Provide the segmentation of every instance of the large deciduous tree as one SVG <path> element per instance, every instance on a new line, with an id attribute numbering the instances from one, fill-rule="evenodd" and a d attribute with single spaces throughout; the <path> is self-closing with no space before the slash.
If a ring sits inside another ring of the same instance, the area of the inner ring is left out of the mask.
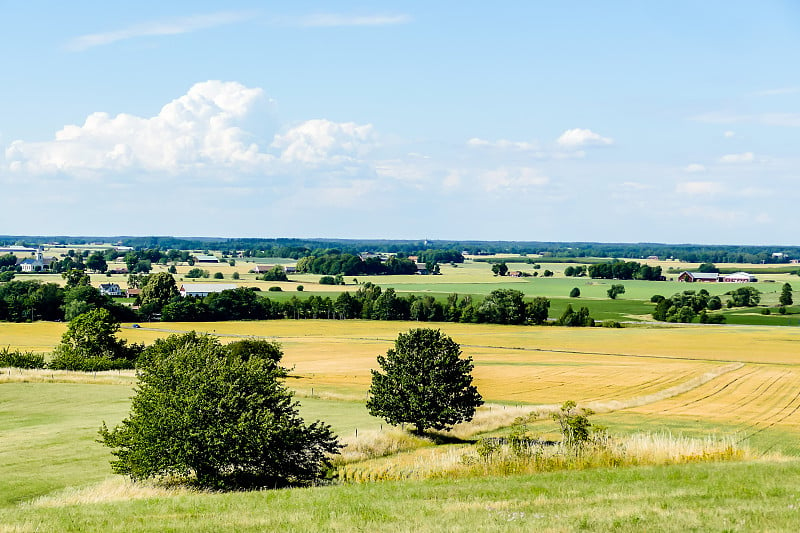
<path id="1" fill-rule="evenodd" d="M 279 364 L 282 354 L 278 345 L 264 341 L 247 340 L 223 346 L 216 338 L 190 333 L 157 341 L 140 358 L 137 387 L 129 416 L 111 431 L 103 424 L 100 430 L 101 441 L 113 449 L 112 470 L 136 480 L 181 475 L 203 487 L 223 490 L 282 486 L 292 484 L 307 484 L 323 476 L 329 464 L 327 455 L 337 453 L 340 447 L 329 426 L 318 421 L 308 425 L 301 419 L 291 393 L 280 381 L 287 373 Z"/>
<path id="2" fill-rule="evenodd" d="M 382 371 L 372 370 L 372 379 L 367 407 L 372 415 L 381 417 L 391 424 L 412 423 L 418 435 L 430 428 L 441 430 L 449 429 L 456 423 L 471 420 L 477 407 L 483 404 L 482 398 L 473 384 L 471 373 L 473 366 L 471 358 L 462 358 L 460 346 L 449 337 L 434 329 L 415 329 L 399 334 L 395 342 L 395 347 L 376 359 Z"/>

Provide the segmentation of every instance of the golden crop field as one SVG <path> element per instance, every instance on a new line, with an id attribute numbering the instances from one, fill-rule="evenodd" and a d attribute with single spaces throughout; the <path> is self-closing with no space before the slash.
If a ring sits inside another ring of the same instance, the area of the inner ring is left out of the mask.
<path id="1" fill-rule="evenodd" d="M 474 381 L 487 402 L 523 406 L 552 405 L 571 399 L 602 412 L 615 411 L 650 417 L 701 420 L 728 424 L 750 433 L 766 427 L 800 432 L 800 330 L 794 328 L 697 326 L 617 329 L 502 326 L 446 323 L 433 325 L 452 337 L 475 362 Z M 414 322 L 278 320 L 274 321 L 196 323 L 143 323 L 139 330 L 125 324 L 120 335 L 132 342 L 149 343 L 168 334 L 196 330 L 220 336 L 223 342 L 251 336 L 275 340 L 284 347 L 284 363 L 293 369 L 287 384 L 304 395 L 363 401 L 368 391 L 372 368 L 377 368 L 376 357 L 391 348 L 398 333 L 427 325 Z M 54 323 L 14 324 L 0 323 L 0 346 L 43 352 L 51 350 L 59 341 L 66 325 Z"/>

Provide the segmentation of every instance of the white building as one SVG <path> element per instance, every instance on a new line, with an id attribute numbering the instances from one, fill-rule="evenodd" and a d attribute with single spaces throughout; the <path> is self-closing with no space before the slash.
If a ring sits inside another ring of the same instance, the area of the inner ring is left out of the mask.
<path id="1" fill-rule="evenodd" d="M 211 293 L 218 293 L 227 290 L 232 290 L 237 288 L 237 284 L 217 283 L 183 283 L 180 288 L 179 291 L 182 297 L 192 296 L 193 297 L 204 297 Z"/>
<path id="2" fill-rule="evenodd" d="M 102 294 L 107 296 L 116 297 L 122 296 L 122 291 L 119 285 L 115 283 L 104 283 L 99 285 L 99 289 Z"/>

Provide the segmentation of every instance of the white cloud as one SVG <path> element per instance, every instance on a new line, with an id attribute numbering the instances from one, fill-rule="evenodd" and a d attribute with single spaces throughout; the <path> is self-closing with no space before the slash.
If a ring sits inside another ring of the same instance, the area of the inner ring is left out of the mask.
<path id="1" fill-rule="evenodd" d="M 755 155 L 751 152 L 746 152 L 744 153 L 723 155 L 720 159 L 720 163 L 729 164 L 752 163 L 755 159 Z"/>
<path id="2" fill-rule="evenodd" d="M 68 125 L 56 133 L 54 140 L 45 142 L 14 141 L 5 151 L 9 169 L 37 174 L 60 173 L 91 175 L 131 169 L 172 173 L 234 167 L 240 170 L 253 170 L 269 162 L 274 157 L 259 150 L 256 144 L 248 141 L 248 135 L 238 126 L 263 100 L 263 90 L 256 88 L 252 89 L 235 82 L 209 81 L 195 84 L 187 93 L 164 106 L 156 116 L 147 118 L 126 114 L 112 116 L 98 111 L 88 116 L 83 125 Z"/>
<path id="3" fill-rule="evenodd" d="M 539 149 L 539 145 L 535 142 L 517 141 L 512 141 L 504 139 L 500 139 L 495 141 L 491 141 L 478 138 L 472 138 L 467 141 L 467 145 L 474 148 L 486 147 L 510 150 L 527 151 L 534 151 Z"/>
<path id="4" fill-rule="evenodd" d="M 549 183 L 549 178 L 540 174 L 536 169 L 527 167 L 511 168 L 504 167 L 482 173 L 480 179 L 486 191 L 509 190 L 520 190 L 525 191 L 529 187 L 540 187 Z"/>
<path id="5" fill-rule="evenodd" d="M 704 172 L 706 171 L 706 167 L 704 165 L 700 164 L 693 163 L 688 165 L 684 168 L 684 172 L 691 173 L 699 173 Z"/>
<path id="6" fill-rule="evenodd" d="M 352 161 L 363 155 L 375 145 L 375 134 L 372 124 L 360 125 L 351 122 L 347 123 L 337 123 L 322 119 L 313 119 L 305 122 L 289 130 L 283 134 L 276 135 L 271 147 L 282 150 L 280 157 L 282 161 L 293 163 L 297 162 L 313 165 L 324 163 L 336 163 L 346 161 Z"/>
<path id="7" fill-rule="evenodd" d="M 560 146 L 571 148 L 585 146 L 600 146 L 613 144 L 613 139 L 602 136 L 588 129 L 575 128 L 566 130 L 556 141 Z"/>
<path id="8" fill-rule="evenodd" d="M 315 166 L 356 162 L 373 144 L 375 135 L 372 126 L 352 123 L 337 123 L 320 119 L 307 121 L 274 137 L 271 146 L 277 153 L 261 149 L 241 124 L 263 120 L 259 113 L 266 101 L 262 89 L 246 87 L 236 82 L 209 81 L 195 84 L 187 93 L 164 106 L 156 116 L 142 117 L 123 113 L 115 116 L 100 112 L 90 114 L 82 125 L 67 125 L 57 132 L 52 141 L 38 142 L 14 141 L 5 151 L 7 167 L 12 172 L 35 174 L 64 174 L 87 178 L 110 177 L 126 171 L 135 171 L 140 176 L 164 174 L 199 176 L 215 175 L 231 180 L 256 172 L 271 173 L 281 170 L 291 173 L 298 163 Z"/>
<path id="9" fill-rule="evenodd" d="M 723 187 L 721 183 L 708 181 L 694 181 L 690 182 L 683 182 L 676 185 L 676 192 L 682 194 L 693 195 L 706 195 L 715 194 L 723 191 Z"/>
<path id="10" fill-rule="evenodd" d="M 692 120 L 700 122 L 716 124 L 755 123 L 771 126 L 792 127 L 800 127 L 800 113 L 774 113 L 746 114 L 740 114 L 725 112 L 711 112 L 693 116 Z"/>
<path id="11" fill-rule="evenodd" d="M 727 130 L 729 131 L 725 131 L 723 134 L 725 138 L 732 138 L 736 135 L 734 131 L 733 131 Z"/>
<path id="12" fill-rule="evenodd" d="M 84 35 L 78 37 L 66 44 L 67 49 L 74 51 L 82 51 L 93 47 L 111 44 L 116 42 L 139 37 L 175 35 L 188 33 L 200 30 L 238 22 L 251 17 L 252 13 L 240 12 L 221 12 L 217 13 L 196 15 L 168 20 L 150 21 L 114 31 Z"/>
<path id="13" fill-rule="evenodd" d="M 299 19 L 299 25 L 309 27 L 335 27 L 358 26 L 382 26 L 404 24 L 411 22 L 411 16 L 404 14 L 390 15 L 386 14 L 368 15 L 348 15 L 329 13 L 323 13 L 304 16 Z"/>

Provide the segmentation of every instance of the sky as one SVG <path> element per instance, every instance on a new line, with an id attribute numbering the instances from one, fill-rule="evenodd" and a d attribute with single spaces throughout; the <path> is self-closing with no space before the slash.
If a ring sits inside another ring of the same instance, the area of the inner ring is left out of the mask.
<path id="1" fill-rule="evenodd" d="M 638 2 L 611 1 L 403 2 L 181 2 L 0 2 L 0 235 L 167 235 L 180 236 L 632 242 L 799 245 L 796 215 L 800 201 L 800 6 L 795 0 Z"/>

